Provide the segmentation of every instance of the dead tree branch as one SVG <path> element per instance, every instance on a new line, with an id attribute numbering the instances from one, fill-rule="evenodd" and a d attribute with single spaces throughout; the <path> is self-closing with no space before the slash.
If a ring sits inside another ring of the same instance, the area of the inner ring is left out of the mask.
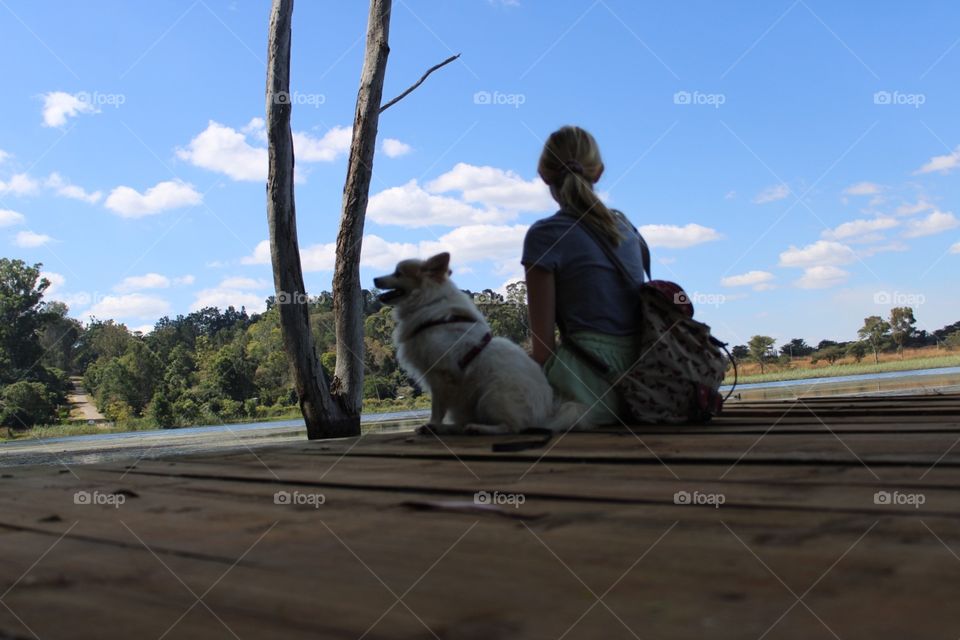
<path id="1" fill-rule="evenodd" d="M 425 81 L 427 77 L 435 71 L 459 58 L 461 54 L 458 53 L 435 65 L 426 71 L 419 80 L 393 99 L 381 106 L 379 110 L 381 114 L 388 108 L 401 100 L 421 85 Z"/>

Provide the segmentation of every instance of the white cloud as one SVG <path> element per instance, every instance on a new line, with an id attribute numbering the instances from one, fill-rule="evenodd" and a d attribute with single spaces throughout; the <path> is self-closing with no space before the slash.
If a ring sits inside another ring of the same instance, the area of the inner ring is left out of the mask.
<path id="1" fill-rule="evenodd" d="M 25 173 L 14 174 L 8 181 L 0 180 L 0 195 L 4 195 L 8 194 L 18 196 L 22 196 L 32 194 L 38 190 L 40 183 Z"/>
<path id="2" fill-rule="evenodd" d="M 44 103 L 42 112 L 44 127 L 60 127 L 66 124 L 68 118 L 87 113 L 98 113 L 99 111 L 88 99 L 84 100 L 85 93 L 71 94 L 59 91 L 43 94 Z"/>
<path id="3" fill-rule="evenodd" d="M 691 223 L 684 226 L 651 224 L 638 227 L 650 247 L 685 248 L 712 241 L 720 240 L 723 236 L 714 229 Z"/>
<path id="4" fill-rule="evenodd" d="M 141 193 L 130 187 L 120 186 L 113 189 L 107 198 L 105 204 L 107 208 L 126 218 L 136 218 L 155 214 L 165 210 L 187 206 L 194 206 L 202 203 L 202 195 L 194 189 L 192 185 L 178 180 L 161 182 Z"/>
<path id="5" fill-rule="evenodd" d="M 957 242 L 951 246 L 949 250 L 951 254 L 960 254 L 960 242 Z"/>
<path id="6" fill-rule="evenodd" d="M 361 266 L 377 269 L 392 269 L 401 259 L 425 257 L 448 250 L 456 263 L 466 263 L 482 261 L 493 261 L 498 272 L 507 268 L 508 264 L 518 263 L 528 225 L 468 225 L 453 230 L 435 240 L 425 240 L 418 243 L 392 242 L 373 234 L 364 235 L 361 259 Z M 304 272 L 333 271 L 335 263 L 335 242 L 311 245 L 301 249 L 301 262 Z M 269 264 L 269 241 L 263 241 L 257 245 L 252 255 L 241 258 L 241 263 L 250 265 Z"/>
<path id="7" fill-rule="evenodd" d="M 804 267 L 827 266 L 846 264 L 856 260 L 856 255 L 853 249 L 844 244 L 832 241 L 821 240 L 800 249 L 791 245 L 788 249 L 780 254 L 780 266 L 789 267 Z"/>
<path id="8" fill-rule="evenodd" d="M 42 246 L 54 240 L 50 236 L 43 234 L 36 233 L 32 231 L 20 231 L 15 238 L 15 243 L 18 247 L 27 248 L 33 248 Z"/>
<path id="9" fill-rule="evenodd" d="M 124 278 L 118 285 L 114 286 L 114 291 L 122 293 L 146 289 L 168 288 L 170 285 L 170 279 L 162 274 L 154 273 L 148 273 L 141 276 L 132 276 Z"/>
<path id="10" fill-rule="evenodd" d="M 925 211 L 934 209 L 935 206 L 923 198 L 921 197 L 916 203 L 912 204 L 905 203 L 900 205 L 896 210 L 896 214 L 900 216 L 905 216 L 914 215 Z"/>
<path id="11" fill-rule="evenodd" d="M 530 180 L 525 180 L 515 172 L 488 166 L 476 166 L 461 162 L 426 185 L 427 192 L 435 193 L 460 192 L 464 202 L 479 204 L 488 208 L 501 207 L 505 209 L 519 211 L 540 212 L 557 209 L 557 205 L 552 198 L 546 185 L 537 177 Z"/>
<path id="12" fill-rule="evenodd" d="M 925 164 L 914 172 L 914 174 L 923 174 L 935 172 L 946 173 L 960 166 L 960 145 L 954 151 L 946 155 L 934 156 Z"/>
<path id="13" fill-rule="evenodd" d="M 757 204 L 763 204 L 781 200 L 789 196 L 791 192 L 790 188 L 784 183 L 765 188 L 753 198 L 753 202 Z"/>
<path id="14" fill-rule="evenodd" d="M 55 191 L 60 196 L 83 201 L 93 204 L 101 200 L 102 194 L 99 190 L 91 193 L 78 186 L 72 184 L 61 176 L 58 172 L 54 172 L 49 175 L 45 181 L 44 186 Z"/>
<path id="15" fill-rule="evenodd" d="M 725 194 L 724 199 L 727 200 L 732 200 L 736 198 L 737 192 L 734 190 L 730 190 Z"/>
<path id="16" fill-rule="evenodd" d="M 751 286 L 755 288 L 765 289 L 770 287 L 770 282 L 775 279 L 774 274 L 764 271 L 755 270 L 742 274 L 721 278 L 721 284 L 728 287 L 747 286 Z"/>
<path id="17" fill-rule="evenodd" d="M 934 235 L 960 226 L 960 222 L 952 212 L 943 212 L 936 210 L 923 218 L 911 220 L 906 223 L 906 229 L 904 233 L 904 237 L 910 238 Z"/>
<path id="18" fill-rule="evenodd" d="M 894 241 L 886 244 L 870 246 L 858 251 L 857 255 L 862 258 L 869 257 L 880 253 L 891 252 L 903 252 L 909 249 L 907 245 L 899 241 Z"/>
<path id="19" fill-rule="evenodd" d="M 493 167 L 458 163 L 451 170 L 422 186 L 414 179 L 403 185 L 386 189 L 372 196 L 368 205 L 369 218 L 379 224 L 403 226 L 413 228 L 428 226 L 451 226 L 504 223 L 513 220 L 522 212 L 544 212 L 557 208 L 547 188 L 538 178 L 526 180 L 514 172 Z"/>
<path id="20" fill-rule="evenodd" d="M 210 119 L 206 129 L 192 139 L 186 148 L 177 149 L 176 156 L 198 167 L 224 174 L 236 181 L 266 181 L 268 166 L 268 153 L 265 146 L 253 146 L 248 140 L 248 136 L 260 145 L 266 145 L 265 121 L 261 118 L 254 118 L 239 131 Z M 352 130 L 348 127 L 333 127 L 318 139 L 305 132 L 292 132 L 296 162 L 329 162 L 349 152 Z"/>
<path id="21" fill-rule="evenodd" d="M 144 319 L 149 320 L 158 318 L 168 313 L 170 309 L 170 303 L 163 298 L 137 293 L 132 293 L 127 295 L 105 296 L 83 313 L 81 317 L 88 318 L 95 317 L 102 320 L 111 319 L 119 320 L 128 319 Z"/>
<path id="22" fill-rule="evenodd" d="M 0 149 L 0 163 L 2 163 L 12 157 L 12 154 L 4 150 Z"/>
<path id="23" fill-rule="evenodd" d="M 372 221 L 384 225 L 396 225 L 413 228 L 431 226 L 456 226 L 466 223 L 491 223 L 508 221 L 516 216 L 516 212 L 499 210 L 481 209 L 470 205 L 454 197 L 432 194 L 422 188 L 415 179 L 403 185 L 386 189 L 370 197 L 368 204 L 367 214 Z"/>
<path id="24" fill-rule="evenodd" d="M 874 183 L 864 181 L 848 186 L 843 192 L 844 194 L 854 196 L 864 196 L 880 194 L 884 189 L 881 185 Z"/>
<path id="25" fill-rule="evenodd" d="M 880 217 L 873 219 L 860 219 L 846 222 L 833 229 L 824 230 L 820 236 L 828 240 L 847 240 L 853 242 L 863 242 L 874 241 L 881 238 L 876 236 L 875 232 L 889 229 L 899 226 L 900 222 L 890 217 Z"/>
<path id="26" fill-rule="evenodd" d="M 806 268 L 802 277 L 795 281 L 797 287 L 805 289 L 819 289 L 832 287 L 843 283 L 850 277 L 848 272 L 835 266 L 827 265 L 821 266 L 815 266 Z"/>
<path id="27" fill-rule="evenodd" d="M 25 216 L 18 212 L 7 209 L 0 209 L 0 227 L 4 227 L 22 224 L 25 220 Z"/>
<path id="28" fill-rule="evenodd" d="M 61 288 L 65 284 L 66 279 L 62 274 L 55 272 L 41 271 L 40 276 L 47 279 L 50 283 L 50 286 L 44 292 L 45 297 L 49 298 L 52 296 L 57 295 Z"/>
<path id="29" fill-rule="evenodd" d="M 316 138 L 305 132 L 292 132 L 294 151 L 296 160 L 303 162 L 329 162 L 349 152 L 352 135 L 352 127 L 333 127 L 320 138 Z"/>
<path id="30" fill-rule="evenodd" d="M 186 149 L 178 149 L 176 153 L 178 157 L 199 167 L 224 174 L 236 181 L 265 181 L 268 167 L 268 154 L 266 148 L 252 146 L 247 142 L 245 134 L 211 120 L 206 129 L 191 140 Z"/>
<path id="31" fill-rule="evenodd" d="M 397 139 L 391 138 L 385 138 L 382 144 L 383 151 L 388 157 L 393 158 L 399 157 L 407 154 L 412 150 L 411 146 Z"/>
<path id="32" fill-rule="evenodd" d="M 190 275 L 179 277 L 171 278 L 158 273 L 151 272 L 140 276 L 130 276 L 123 279 L 120 283 L 113 287 L 114 291 L 121 293 L 125 293 L 147 289 L 163 289 L 168 288 L 174 285 L 188 285 L 194 283 L 194 276 Z"/>
<path id="33" fill-rule="evenodd" d="M 271 258 L 269 240 L 263 240 L 256 245 L 252 254 L 241 258 L 241 264 L 250 265 L 271 264 Z"/>
<path id="34" fill-rule="evenodd" d="M 196 293 L 196 297 L 190 307 L 191 311 L 196 311 L 206 307 L 217 307 L 223 309 L 232 306 L 239 310 L 243 306 L 249 311 L 255 313 L 263 312 L 266 308 L 265 295 L 256 291 L 265 288 L 265 281 L 241 277 L 224 278 L 216 287 L 204 289 Z"/>

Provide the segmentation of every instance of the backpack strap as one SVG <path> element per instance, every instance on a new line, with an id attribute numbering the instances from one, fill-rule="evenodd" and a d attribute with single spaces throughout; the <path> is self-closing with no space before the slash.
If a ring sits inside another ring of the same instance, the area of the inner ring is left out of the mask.
<path id="1" fill-rule="evenodd" d="M 588 223 L 577 223 L 593 239 L 628 283 L 632 283 L 638 288 L 643 284 L 642 277 L 639 282 L 636 277 L 630 272 L 610 244 Z M 651 280 L 651 258 L 649 248 L 645 240 L 637 229 L 627 221 L 636 234 L 641 250 L 642 267 L 647 280 Z M 616 213 L 626 221 L 625 217 L 621 212 Z"/>

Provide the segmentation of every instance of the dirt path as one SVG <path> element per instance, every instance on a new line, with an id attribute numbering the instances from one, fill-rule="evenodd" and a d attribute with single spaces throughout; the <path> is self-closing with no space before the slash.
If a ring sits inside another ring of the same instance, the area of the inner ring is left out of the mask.
<path id="1" fill-rule="evenodd" d="M 73 388 L 71 393 L 68 394 L 68 402 L 71 406 L 70 418 L 80 420 L 107 421 L 106 417 L 101 414 L 97 409 L 91 398 L 87 394 L 82 385 L 82 379 L 78 376 L 72 376 L 70 380 Z"/>

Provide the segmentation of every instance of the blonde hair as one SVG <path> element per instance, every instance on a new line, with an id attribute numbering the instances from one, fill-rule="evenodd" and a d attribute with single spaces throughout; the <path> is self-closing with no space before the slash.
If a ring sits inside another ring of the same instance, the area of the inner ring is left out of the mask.
<path id="1" fill-rule="evenodd" d="M 551 193 L 560 206 L 586 223 L 591 225 L 616 246 L 622 239 L 619 227 L 617 214 L 605 206 L 594 191 L 593 184 L 599 180 L 604 168 L 598 145 L 592 135 L 580 127 L 565 126 L 551 134 L 545 144 L 538 163 L 538 174 L 551 187 Z"/>

